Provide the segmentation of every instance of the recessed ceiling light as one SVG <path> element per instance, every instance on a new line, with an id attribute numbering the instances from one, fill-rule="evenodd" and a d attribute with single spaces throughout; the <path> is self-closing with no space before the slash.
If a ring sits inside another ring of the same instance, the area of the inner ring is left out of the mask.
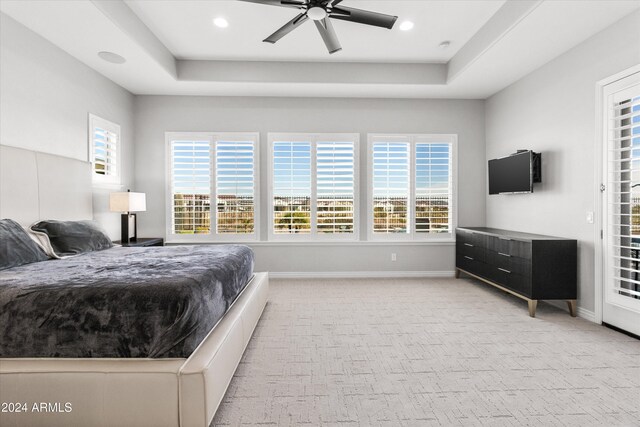
<path id="1" fill-rule="evenodd" d="M 403 31 L 407 31 L 411 30 L 414 26 L 414 23 L 410 21 L 405 21 L 403 22 L 402 22 L 399 28 Z"/>
<path id="2" fill-rule="evenodd" d="M 224 18 L 222 17 L 217 17 L 219 18 L 215 18 L 213 22 L 217 27 L 222 28 L 227 28 L 229 25 L 228 21 Z"/>
<path id="3" fill-rule="evenodd" d="M 445 49 L 449 47 L 451 43 L 450 41 L 444 41 L 440 43 L 439 47 L 443 49 Z"/>
<path id="4" fill-rule="evenodd" d="M 98 52 L 98 56 L 102 59 L 108 62 L 115 64 L 122 64 L 126 62 L 126 59 L 120 55 L 117 54 L 112 52 L 106 51 L 100 51 L 102 52 Z"/>

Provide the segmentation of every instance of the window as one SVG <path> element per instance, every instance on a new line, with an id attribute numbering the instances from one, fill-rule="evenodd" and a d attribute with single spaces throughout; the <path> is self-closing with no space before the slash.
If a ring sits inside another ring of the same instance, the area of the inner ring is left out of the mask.
<path id="1" fill-rule="evenodd" d="M 174 133 L 167 133 L 170 164 L 169 195 L 167 219 L 169 241 L 227 240 L 256 240 L 258 235 L 256 216 L 258 199 L 257 160 L 258 134 Z M 212 200 L 215 204 L 212 208 Z"/>
<path id="2" fill-rule="evenodd" d="M 454 188 L 456 143 L 457 137 L 453 135 L 369 135 L 370 171 L 370 193 L 368 206 L 369 216 L 368 240 L 404 240 L 451 239 L 455 224 Z"/>
<path id="3" fill-rule="evenodd" d="M 340 239 L 357 239 L 357 152 L 358 134 L 269 134 L 270 152 L 271 205 L 269 219 L 269 238 L 277 240 L 298 239 L 315 239 L 319 240 Z"/>
<path id="4" fill-rule="evenodd" d="M 634 73 L 604 86 L 604 116 L 605 153 L 603 164 L 603 179 L 605 186 L 603 235 L 605 259 L 605 281 L 604 316 L 620 327 L 633 324 L 634 318 L 630 312 L 640 313 L 640 278 L 639 253 L 637 243 L 640 237 L 640 73 Z M 629 311 L 623 315 L 622 308 Z"/>
<path id="5" fill-rule="evenodd" d="M 89 114 L 89 160 L 92 165 L 92 174 L 94 183 L 116 184 L 120 184 L 120 126 L 97 116 Z"/>

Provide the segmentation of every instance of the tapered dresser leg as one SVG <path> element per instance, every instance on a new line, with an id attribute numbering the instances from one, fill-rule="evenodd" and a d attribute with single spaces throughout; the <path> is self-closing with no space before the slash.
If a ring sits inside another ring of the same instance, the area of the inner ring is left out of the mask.
<path id="1" fill-rule="evenodd" d="M 528 300 L 528 305 L 529 313 L 530 317 L 535 317 L 536 310 L 537 306 L 537 300 Z"/>
<path id="2" fill-rule="evenodd" d="M 459 269 L 455 269 L 455 277 L 456 279 L 460 277 L 460 271 Z"/>
<path id="3" fill-rule="evenodd" d="M 575 300 L 567 300 L 567 304 L 569 309 L 569 312 L 572 317 L 576 317 L 577 316 L 577 312 L 576 307 L 577 301 Z"/>

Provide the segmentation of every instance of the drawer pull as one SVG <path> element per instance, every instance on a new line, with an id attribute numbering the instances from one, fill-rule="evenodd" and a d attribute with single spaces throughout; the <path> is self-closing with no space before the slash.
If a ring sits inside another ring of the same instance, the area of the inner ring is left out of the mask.
<path id="1" fill-rule="evenodd" d="M 498 268 L 498 270 L 502 271 L 508 274 L 511 274 L 511 271 L 501 268 Z"/>
<path id="2" fill-rule="evenodd" d="M 513 240 L 512 239 L 503 237 L 499 237 L 500 240 L 509 241 Z"/>
<path id="3" fill-rule="evenodd" d="M 511 257 L 511 255 L 509 254 L 498 252 L 499 255 L 507 257 Z"/>
<path id="4" fill-rule="evenodd" d="M 470 247 L 474 247 L 474 245 L 469 243 L 464 243 L 464 245 Z"/>
<path id="5" fill-rule="evenodd" d="M 468 256 L 464 256 L 464 258 L 471 260 L 474 260 L 474 258 Z"/>

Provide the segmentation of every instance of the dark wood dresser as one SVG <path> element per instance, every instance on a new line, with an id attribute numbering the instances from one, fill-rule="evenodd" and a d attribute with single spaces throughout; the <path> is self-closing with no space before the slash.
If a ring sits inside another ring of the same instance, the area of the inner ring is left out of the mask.
<path id="1" fill-rule="evenodd" d="M 566 300 L 572 317 L 576 315 L 577 284 L 577 241 L 569 239 L 489 228 L 477 227 L 462 227 L 456 229 L 456 278 L 463 272 L 512 294 L 528 301 L 530 317 L 534 317 L 538 300 Z"/>

